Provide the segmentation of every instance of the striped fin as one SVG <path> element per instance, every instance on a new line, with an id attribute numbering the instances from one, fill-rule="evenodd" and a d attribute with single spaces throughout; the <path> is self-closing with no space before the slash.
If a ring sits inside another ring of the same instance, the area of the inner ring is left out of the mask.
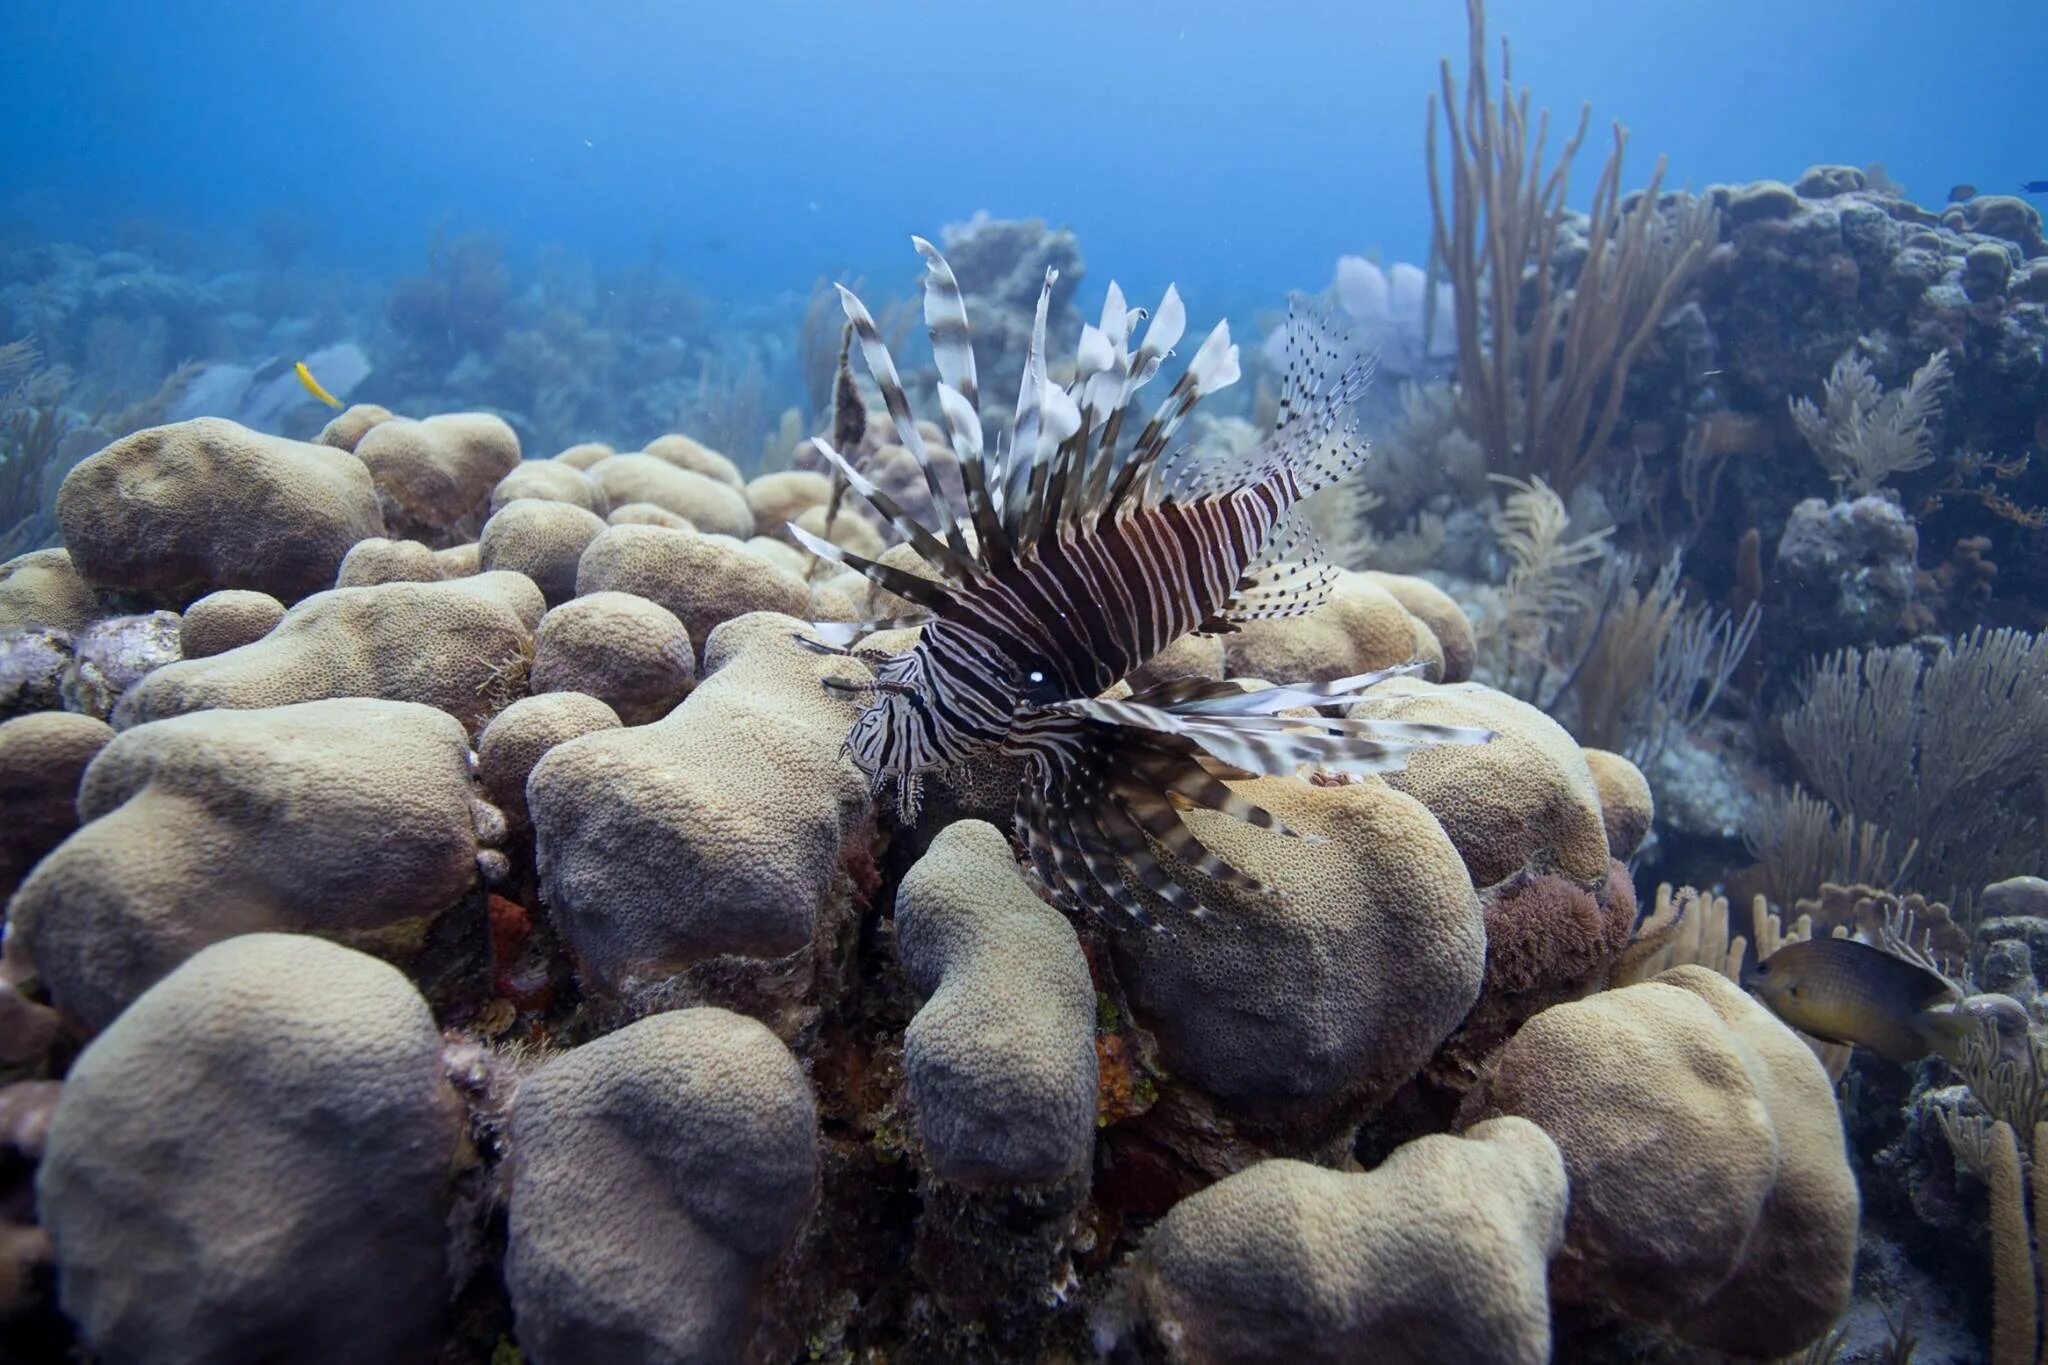
<path id="1" fill-rule="evenodd" d="M 842 548 L 809 532 L 791 521 L 784 527 L 798 542 L 813 553 L 861 573 L 880 586 L 935 613 L 942 612 L 952 604 L 953 598 L 945 585 L 869 559 Z"/>
<path id="2" fill-rule="evenodd" d="M 909 616 L 873 619 L 856 622 L 823 621 L 807 623 L 817 640 L 842 649 L 869 635 L 884 631 L 920 626 L 934 619 L 928 613 Z M 800 637 L 799 643 L 809 643 Z"/>
<path id="3" fill-rule="evenodd" d="M 1047 383 L 1044 356 L 1050 296 L 1058 277 L 1058 270 L 1048 267 L 1037 304 L 1007 448 L 999 461 L 1000 475 L 995 482 L 1001 493 L 999 508 L 1006 531 L 1022 557 L 1028 561 L 1034 553 L 1023 530 L 1029 510 L 1029 491 L 1038 466 L 1039 441 Z"/>
<path id="4" fill-rule="evenodd" d="M 1128 701 L 1081 700 L 1057 703 L 1051 709 L 1116 727 L 1157 731 L 1181 736 L 1206 754 L 1236 768 L 1258 775 L 1294 775 L 1302 766 L 1312 765 L 1352 772 L 1397 771 L 1413 749 L 1448 742 L 1480 742 L 1491 737 L 1491 732 L 1365 719 L 1288 718 L 1210 713 L 1188 715 Z"/>
<path id="5" fill-rule="evenodd" d="M 935 512 L 944 515 L 951 504 L 944 491 L 909 406 L 908 400 L 890 353 L 872 316 L 858 298 L 843 285 L 836 285 L 844 312 L 853 327 L 870 373 L 881 392 L 900 439 L 921 470 Z M 946 515 L 946 536 L 955 554 L 967 561 L 974 557 L 955 521 Z"/>
<path id="6" fill-rule="evenodd" d="M 981 565 L 937 540 L 933 533 L 901 508 L 891 497 L 863 475 L 822 439 L 814 437 L 813 444 L 841 476 L 848 486 L 900 532 L 927 563 L 956 582 L 967 582 L 981 572 Z M 938 504 L 936 509 L 944 512 L 944 504 Z"/>
<path id="7" fill-rule="evenodd" d="M 1011 561 L 1010 547 L 986 474 L 983 456 L 983 434 L 978 413 L 962 394 L 942 382 L 936 391 L 961 473 L 982 564 L 998 569 Z"/>
<path id="8" fill-rule="evenodd" d="M 1217 324 L 1137 440 L 1129 459 L 1125 462 L 1108 497 L 1106 511 L 1149 506 L 1147 476 L 1177 429 L 1203 397 L 1235 382 L 1241 375 L 1238 347 L 1231 343 L 1227 320 Z"/>
<path id="9" fill-rule="evenodd" d="M 1306 837 L 1225 784 L 1228 777 L 1293 773 L 1306 763 L 1354 773 L 1399 769 L 1414 749 L 1434 744 L 1483 742 L 1493 736 L 1485 730 L 1348 717 L 1278 715 L 1283 710 L 1356 701 L 1373 683 L 1420 666 L 1409 665 L 1327 682 L 1251 689 L 1230 681 L 1184 680 L 1152 688 L 1128 701 L 1078 700 L 1034 708 L 1027 721 L 1035 772 L 1016 811 L 1017 830 L 1042 878 L 1063 904 L 1116 909 L 1141 925 L 1152 918 L 1128 881 L 1174 911 L 1198 915 L 1207 911 L 1178 873 L 1185 870 L 1247 894 L 1267 894 L 1269 889 L 1205 845 L 1183 819 L 1185 812 L 1203 808 L 1288 837 Z"/>
<path id="10" fill-rule="evenodd" d="M 1339 575 L 1324 557 L 1311 523 L 1305 515 L 1288 516 L 1260 559 L 1247 569 L 1231 599 L 1217 615 L 1232 624 L 1305 616 L 1329 602 Z"/>
<path id="11" fill-rule="evenodd" d="M 1316 306 L 1298 298 L 1291 303 L 1286 335 L 1287 364 L 1279 402 L 1279 416 L 1275 429 L 1252 458 L 1266 469 L 1291 471 L 1301 497 L 1331 485 L 1356 468 L 1368 454 L 1368 445 L 1357 436 L 1356 404 L 1370 383 L 1377 356 L 1356 351 L 1331 318 Z"/>
<path id="12" fill-rule="evenodd" d="M 924 311 L 939 381 L 963 398 L 971 412 L 978 406 L 978 383 L 968 320 L 960 288 L 947 260 L 927 239 L 913 235 L 912 244 L 927 263 L 924 284 Z"/>

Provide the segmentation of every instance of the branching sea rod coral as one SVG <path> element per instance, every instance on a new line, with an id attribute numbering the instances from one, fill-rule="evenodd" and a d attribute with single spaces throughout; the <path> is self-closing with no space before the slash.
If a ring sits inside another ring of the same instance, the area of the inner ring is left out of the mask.
<path id="1" fill-rule="evenodd" d="M 1531 135 L 1529 94 L 1514 94 L 1505 41 L 1498 101 L 1486 68 L 1484 0 L 1466 0 L 1470 40 L 1466 86 L 1460 101 L 1448 57 L 1441 66 L 1442 114 L 1448 153 L 1442 166 L 1437 153 L 1437 100 L 1430 98 L 1427 151 L 1434 228 L 1433 251 L 1453 284 L 1461 386 L 1468 424 L 1496 473 L 1543 474 L 1567 495 L 1598 466 L 1619 417 L 1628 371 L 1718 235 L 1718 215 L 1689 198 L 1668 217 L 1660 206 L 1661 158 L 1646 189 L 1623 209 L 1620 179 L 1625 135 L 1619 124 L 1593 194 L 1586 252 L 1568 289 L 1559 277 L 1569 170 L 1587 131 L 1589 106 L 1546 175 L 1543 159 L 1550 118 L 1543 110 Z M 1522 301 L 1525 273 L 1533 275 L 1534 300 Z"/>

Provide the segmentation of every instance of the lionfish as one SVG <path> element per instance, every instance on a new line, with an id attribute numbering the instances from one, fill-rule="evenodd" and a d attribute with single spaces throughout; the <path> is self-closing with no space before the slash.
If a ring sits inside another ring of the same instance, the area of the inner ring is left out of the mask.
<path id="1" fill-rule="evenodd" d="M 1369 358 L 1339 365 L 1340 345 L 1319 314 L 1294 310 L 1277 428 L 1249 457 L 1201 463 L 1167 453 L 1170 440 L 1200 399 L 1239 378 L 1239 351 L 1220 321 L 1130 442 L 1133 396 L 1155 377 L 1185 331 L 1186 310 L 1172 285 L 1149 318 L 1111 282 L 1099 323 L 1083 326 L 1070 385 L 1048 382 L 1045 335 L 1056 270 L 1045 273 L 1008 438 L 986 452 L 966 305 L 949 264 L 926 239 L 912 238 L 925 263 L 924 310 L 934 355 L 942 430 L 958 462 L 970 524 L 954 516 L 890 353 L 870 312 L 843 286 L 841 303 L 902 444 L 920 468 L 938 526 L 926 526 L 825 442 L 821 451 L 848 486 L 903 535 L 938 581 L 857 555 L 791 524 L 789 532 L 814 553 L 853 569 L 922 610 L 916 616 L 846 625 L 819 623 L 808 647 L 838 653 L 866 631 L 921 624 L 917 646 L 880 660 L 871 683 L 829 679 L 826 686 L 869 695 L 845 746 L 878 795 L 893 780 L 903 821 L 915 819 L 922 775 L 1003 752 L 1028 760 L 1013 824 L 1039 878 L 1064 908 L 1119 908 L 1135 922 L 1160 927 L 1134 886 L 1179 912 L 1207 913 L 1173 864 L 1255 894 L 1268 889 L 1202 844 L 1182 815 L 1203 808 L 1298 838 L 1296 831 L 1225 784 L 1226 779 L 1296 772 L 1307 763 L 1352 773 L 1392 770 L 1420 745 L 1486 740 L 1488 731 L 1282 712 L 1358 701 L 1373 683 L 1418 664 L 1328 682 L 1249 689 L 1238 681 L 1176 680 L 1107 700 L 1101 695 L 1186 632 L 1233 632 L 1240 622 L 1305 614 L 1326 600 L 1335 574 L 1319 563 L 1304 519 L 1287 517 L 1299 500 L 1348 473 L 1365 455 L 1352 410 L 1370 375 Z"/>

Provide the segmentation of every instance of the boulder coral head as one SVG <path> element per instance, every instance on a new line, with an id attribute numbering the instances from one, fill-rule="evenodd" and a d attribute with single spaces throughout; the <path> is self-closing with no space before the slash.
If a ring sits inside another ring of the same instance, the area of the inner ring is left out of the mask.
<path id="1" fill-rule="evenodd" d="M 393 417 L 375 424 L 353 445 L 354 454 L 371 474 L 385 521 L 393 533 L 443 546 L 472 538 L 487 514 L 492 491 L 521 461 L 517 434 L 500 418 L 488 413 L 455 413 L 415 420 Z"/>
<path id="2" fill-rule="evenodd" d="M 299 602 L 260 640 L 219 654 L 159 668 L 127 692 L 113 716 L 118 727 L 214 708 L 254 709 L 336 697 L 376 697 L 436 706 L 477 731 L 512 699 L 522 694 L 533 652 L 533 634 L 545 605 L 539 590 L 524 575 L 501 571 L 453 581 L 385 584 L 332 590 Z"/>
<path id="3" fill-rule="evenodd" d="M 761 1023 L 723 1009 L 699 1008 L 656 1014 L 562 1055 L 529 1076 L 515 1095 L 506 1271 L 522 1353 L 538 1365 L 591 1361 L 733 1361 L 762 1358 L 749 1344 L 758 1330 L 776 1326 L 759 1297 L 768 1274 L 795 1243 L 818 1200 L 817 1116 L 808 1083 L 792 1054 Z"/>
<path id="4" fill-rule="evenodd" d="M 57 518 L 73 563 L 87 584 L 146 596 L 177 608 L 217 588 L 261 590 L 290 604 L 332 585 L 344 555 L 356 542 L 386 531 L 370 473 L 356 456 L 326 445 L 293 441 L 249 430 L 225 419 L 201 418 L 135 432 L 84 460 L 66 476 L 57 496 Z"/>
<path id="5" fill-rule="evenodd" d="M 54 1004 L 89 1030 L 104 1028 L 143 991 L 208 943 L 256 930 L 363 931 L 437 913 L 459 901 L 476 879 L 480 824 L 463 728 L 439 711 L 408 703 L 346 698 L 264 710 L 214 710 L 134 727 L 104 746 L 87 768 L 76 799 L 82 826 L 36 866 L 10 904 L 10 945 L 33 961 Z"/>
<path id="6" fill-rule="evenodd" d="M 980 820 L 950 824 L 905 878 L 896 900 L 896 937 L 907 980 L 926 999 L 904 1034 L 904 1065 L 926 1160 L 947 1179 L 979 1183 L 1029 1184 L 1049 1182 L 1082 1169 L 1092 1150 L 1096 1111 L 1095 992 L 1072 924 L 1041 900 L 1016 863 L 1006 837 Z"/>
<path id="7" fill-rule="evenodd" d="M 705 678 L 682 704 L 661 721 L 626 729 L 597 731 L 555 746 L 538 762 L 527 784 L 541 884 L 555 920 L 590 983 L 616 987 L 631 979 L 659 978 L 719 954 L 778 959 L 809 944 L 847 845 L 865 830 L 870 811 L 865 786 L 841 752 L 856 707 L 845 695 L 820 686 L 824 678 L 865 681 L 865 665 L 809 651 L 797 642 L 803 622 L 759 612 L 720 625 L 706 642 Z"/>
<path id="8" fill-rule="evenodd" d="M 254 933 L 210 947 L 153 988 L 84 1051 L 63 1084 L 37 1180 L 38 1207 L 55 1247 L 60 1301 L 97 1357 L 140 1365 L 289 1359 L 313 1364 L 431 1360 L 447 1312 L 447 1192 L 461 1137 L 462 1109 L 442 1075 L 441 1038 L 426 1003 L 398 971 L 362 954 L 307 936 Z"/>
<path id="9" fill-rule="evenodd" d="M 1387 1362 L 1391 1365 L 1431 1365 L 1452 1361 L 1537 1365 L 1550 1359 L 1550 1319 L 1545 1268 L 1562 1241 L 1568 1185 L 1557 1147 L 1535 1124 L 1509 1117 L 1477 1125 L 1460 1137 L 1430 1135 L 1406 1143 L 1371 1173 L 1349 1174 L 1288 1160 L 1264 1161 L 1179 1203 L 1148 1237 L 1134 1265 L 1132 1295 L 1142 1320 L 1177 1362 Z"/>
<path id="10" fill-rule="evenodd" d="M 1572 1182 L 1566 1249 L 1553 1281 L 1558 1297 L 1633 1321 L 1661 1325 L 1692 1344 L 1747 1356 L 1777 1356 L 1798 1351 L 1824 1331 L 1847 1306 L 1857 1238 L 1860 1197 L 1846 1158 L 1842 1124 L 1828 1076 L 1808 1046 L 1725 978 L 1704 968 L 1679 966 L 1647 982 L 1553 1007 L 1531 1018 L 1496 1056 L 1464 1107 L 1467 1118 L 1515 1114 L 1535 1122 L 1557 1142 Z"/>

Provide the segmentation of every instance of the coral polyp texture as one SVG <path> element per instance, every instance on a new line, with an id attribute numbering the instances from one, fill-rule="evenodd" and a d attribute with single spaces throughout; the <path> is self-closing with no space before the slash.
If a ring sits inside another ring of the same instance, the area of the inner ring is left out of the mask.
<path id="1" fill-rule="evenodd" d="M 460 901 L 476 879 L 480 835 L 467 743 L 460 724 L 437 710 L 409 703 L 350 698 L 255 710 L 212 710 L 134 727 L 100 749 L 77 786 L 78 829 L 38 862 L 10 903 L 9 945 L 32 961 L 54 1004 L 89 1029 L 103 1028 L 148 987 L 206 944 L 258 929 L 359 934 L 439 913 Z"/>
<path id="2" fill-rule="evenodd" d="M 1092 1152 L 1097 1086 L 1093 985 L 1073 927 L 1035 894 L 999 831 L 980 821 L 949 825 L 905 878 L 897 894 L 896 933 L 905 976 L 925 1001 L 904 1032 L 904 1067 L 926 1158 L 936 1172 L 955 1181 L 1023 1185 L 1049 1182 L 1081 1171 Z"/>
<path id="3" fill-rule="evenodd" d="M 441 1040 L 428 1005 L 396 969 L 345 948 L 300 935 L 250 934 L 212 946 L 149 991 L 83 1053 L 64 1081 L 37 1179 L 37 1201 L 59 1265 L 58 1296 L 95 1355 L 127 1362 L 411 1360 L 430 1358 L 448 1312 L 448 1174 L 459 1156 L 464 1110 L 442 1074 Z"/>
<path id="4" fill-rule="evenodd" d="M 816 1110 L 804 1073 L 788 1049 L 757 1021 L 722 1009 L 696 1008 L 652 1015 L 549 1062 L 521 1083 L 514 1098 L 506 1278 L 523 1354 L 541 1365 L 592 1360 L 697 1361 L 786 1358 L 794 1331 L 764 1309 L 761 1290 L 795 1243 L 816 1205 L 819 1165 Z M 772 1344 L 752 1342 L 763 1331 Z"/>
<path id="5" fill-rule="evenodd" d="M 852 702 L 820 686 L 824 678 L 865 679 L 864 665 L 811 652 L 796 641 L 802 622 L 759 612 L 720 626 L 705 643 L 704 679 L 676 710 L 653 724 L 589 734 L 554 747 L 536 766 L 527 782 L 540 879 L 569 949 L 595 982 L 611 984 L 665 976 L 720 954 L 776 960 L 810 943 L 849 847 L 858 846 L 870 812 L 865 784 L 840 754 L 855 711 Z"/>
<path id="6" fill-rule="evenodd" d="M 363 461 L 343 451 L 259 433 L 221 419 L 203 418 L 138 432 L 83 460 L 65 479 L 57 499 L 57 516 L 73 565 L 89 585 L 148 595 L 176 608 L 219 588 L 253 589 L 292 603 L 332 585 L 344 555 L 355 542 L 386 531 L 374 482 Z"/>
<path id="7" fill-rule="evenodd" d="M 1266 1160 L 1183 1201 L 1150 1233 L 1134 1261 L 1132 1294 L 1145 1323 L 1173 1360 L 1195 1362 L 1485 1361 L 1537 1365 L 1552 1358 L 1546 1272 L 1564 1234 L 1568 1180 L 1556 1145 L 1533 1122 L 1505 1117 L 1476 1125 L 1460 1136 L 1431 1135 L 1406 1143 L 1371 1173 L 1345 1173 L 1285 1159 Z"/>
<path id="8" fill-rule="evenodd" d="M 437 706 L 476 730 L 522 690 L 545 600 L 532 581 L 521 574 L 501 571 L 455 581 L 385 583 L 320 593 L 293 606 L 261 639 L 216 655 L 160 668 L 127 692 L 115 714 L 121 727 L 214 708 L 253 709 L 335 697 L 374 697 Z M 425 653 L 418 647 L 422 638 L 440 641 L 440 649 Z"/>
<path id="9" fill-rule="evenodd" d="M 351 446 L 354 454 L 371 475 L 386 523 L 395 531 L 441 545 L 472 538 L 488 509 L 492 489 L 521 463 L 518 436 L 501 418 L 486 413 L 460 413 L 413 420 L 393 416 L 374 425 Z"/>
<path id="10" fill-rule="evenodd" d="M 1562 1151 L 1572 1190 L 1566 1242 L 1570 1255 L 1555 1276 L 1554 1292 L 1630 1319 L 1662 1326 L 1690 1343 L 1747 1356 L 1783 1355 L 1816 1338 L 1847 1305 L 1857 1240 L 1858 1192 L 1845 1156 L 1842 1126 L 1828 1077 L 1813 1053 L 1763 1009 L 1717 973 L 1689 965 L 1672 969 L 1652 981 L 1553 1007 L 1532 1018 L 1499 1053 L 1465 1107 L 1472 1116 L 1518 1115 L 1541 1125 Z"/>

